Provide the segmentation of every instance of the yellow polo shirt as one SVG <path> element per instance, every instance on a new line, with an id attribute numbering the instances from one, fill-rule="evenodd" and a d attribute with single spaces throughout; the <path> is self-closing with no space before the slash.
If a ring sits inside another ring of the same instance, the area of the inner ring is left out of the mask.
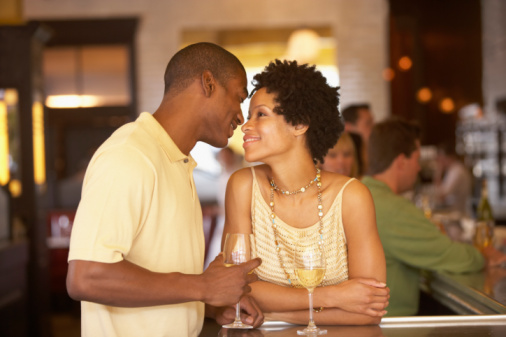
<path id="1" fill-rule="evenodd" d="M 202 272 L 204 255 L 204 240 L 201 209 L 192 174 L 196 164 L 192 157 L 184 155 L 150 113 L 142 113 L 135 122 L 124 125 L 111 135 L 96 152 L 89 165 L 84 180 L 82 198 L 77 211 L 71 237 L 69 260 L 84 260 L 108 263 L 118 262 L 124 259 L 149 270 L 162 273 L 179 272 L 187 274 L 197 274 Z M 204 315 L 204 303 L 196 302 L 151 307 L 129 308 L 114 307 L 82 301 L 82 337 L 175 336 L 198 336 L 202 327 Z"/>

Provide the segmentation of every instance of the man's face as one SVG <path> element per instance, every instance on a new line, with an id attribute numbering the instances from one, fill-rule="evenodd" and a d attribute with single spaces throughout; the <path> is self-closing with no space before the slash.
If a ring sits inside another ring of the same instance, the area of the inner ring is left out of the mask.
<path id="1" fill-rule="evenodd" d="M 217 82 L 216 90 L 212 94 L 212 103 L 207 121 L 205 137 L 201 140 L 215 147 L 223 147 L 228 144 L 228 140 L 232 135 L 237 126 L 243 123 L 244 119 L 241 108 L 241 104 L 248 96 L 246 87 L 247 83 L 246 74 L 241 70 L 237 75 L 228 80 L 224 87 Z"/>
<path id="2" fill-rule="evenodd" d="M 420 162 L 420 154 L 421 156 L 420 147 L 420 142 L 416 140 L 416 146 L 417 146 L 416 150 L 412 153 L 410 157 L 405 157 L 404 160 L 403 170 L 400 176 L 401 180 L 399 186 L 400 184 L 401 193 L 412 189 L 417 181 L 419 171 L 421 170 Z"/>
<path id="3" fill-rule="evenodd" d="M 367 142 L 370 136 L 373 127 L 374 121 L 371 111 L 368 109 L 359 109 L 358 112 L 358 117 L 357 121 L 355 125 L 355 129 L 354 131 L 360 134 L 365 142 Z"/>

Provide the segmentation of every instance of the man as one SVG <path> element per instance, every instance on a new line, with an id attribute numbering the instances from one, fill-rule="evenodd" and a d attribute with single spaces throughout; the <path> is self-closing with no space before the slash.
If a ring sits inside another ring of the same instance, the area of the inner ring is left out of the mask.
<path id="1" fill-rule="evenodd" d="M 342 115 L 345 122 L 345 131 L 348 131 L 353 139 L 358 156 L 359 177 L 367 171 L 367 149 L 370 135 L 374 122 L 373 116 L 369 104 L 362 103 L 360 104 L 355 104 L 348 106 L 342 111 Z"/>
<path id="2" fill-rule="evenodd" d="M 390 119 L 374 126 L 370 137 L 369 158 L 369 175 L 361 180 L 371 191 L 375 205 L 378 230 L 385 254 L 387 269 L 387 284 L 390 289 L 390 303 L 388 307 L 388 316 L 402 316 L 413 315 L 417 313 L 419 301 L 419 272 L 423 269 L 458 273 L 479 271 L 485 264 L 486 259 L 490 266 L 506 261 L 506 256 L 491 247 L 484 250 L 483 255 L 471 245 L 455 242 L 440 232 L 438 228 L 424 216 L 423 212 L 417 208 L 401 194 L 413 188 L 420 170 L 419 160 L 420 156 L 420 129 L 414 124 L 399 119 Z"/>
<path id="3" fill-rule="evenodd" d="M 215 318 L 220 324 L 233 321 L 235 310 L 219 308 L 233 305 L 250 290 L 248 283 L 255 281 L 257 276 L 247 274 L 261 263 L 258 259 L 226 269 L 221 255 L 202 273 L 204 254 L 204 241 L 201 210 L 192 175 L 196 163 L 189 154 L 198 140 L 223 148 L 236 127 L 244 122 L 240 105 L 247 96 L 245 69 L 237 58 L 221 47 L 208 43 L 198 43 L 182 49 L 170 60 L 165 73 L 165 91 L 161 104 L 154 114 L 142 113 L 137 120 L 118 129 L 96 152 L 91 160 L 85 177 L 82 198 L 77 211 L 71 238 L 67 287 L 71 297 L 82 302 L 82 336 L 197 336 L 202 328 L 204 315 Z M 240 304 L 248 314 L 242 315 L 245 321 L 256 326 L 261 324 L 263 317 L 250 297 L 243 297 Z"/>
<path id="4" fill-rule="evenodd" d="M 360 104 L 354 104 L 346 107 L 342 112 L 343 118 L 345 122 L 345 131 L 353 132 L 360 135 L 365 143 L 367 142 L 370 136 L 372 129 L 374 121 L 369 104 L 362 103 Z"/>
<path id="5" fill-rule="evenodd" d="M 471 210 L 472 178 L 470 173 L 458 157 L 454 145 L 447 143 L 443 143 L 437 146 L 437 159 L 436 157 L 437 168 L 434 179 L 434 183 L 436 187 L 436 194 L 438 205 L 457 211 L 464 216 L 471 216 Z"/>

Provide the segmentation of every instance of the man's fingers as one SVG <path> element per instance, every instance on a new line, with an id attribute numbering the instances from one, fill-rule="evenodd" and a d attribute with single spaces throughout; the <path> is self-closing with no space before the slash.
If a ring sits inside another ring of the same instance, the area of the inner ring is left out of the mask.
<path id="1" fill-rule="evenodd" d="M 250 272 L 259 266 L 262 262 L 260 258 L 257 258 L 253 259 L 241 264 L 242 267 L 245 268 L 248 273 Z"/>
<path id="2" fill-rule="evenodd" d="M 255 274 L 248 274 L 246 280 L 248 284 L 251 283 L 258 281 L 258 276 Z"/>
<path id="3" fill-rule="evenodd" d="M 219 253 L 215 258 L 214 262 L 215 261 L 221 263 L 223 263 L 223 259 L 224 259 L 223 253 Z"/>

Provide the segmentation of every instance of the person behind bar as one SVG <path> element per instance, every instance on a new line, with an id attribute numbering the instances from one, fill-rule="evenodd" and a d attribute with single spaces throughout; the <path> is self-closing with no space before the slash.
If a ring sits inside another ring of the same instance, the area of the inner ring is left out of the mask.
<path id="1" fill-rule="evenodd" d="M 323 163 L 320 164 L 320 168 L 325 171 L 334 172 L 350 177 L 359 178 L 358 163 L 358 154 L 355 147 L 354 141 L 348 132 L 343 132 L 340 136 L 338 141 L 334 147 L 330 149 L 326 155 L 325 155 Z"/>
<path id="2" fill-rule="evenodd" d="M 365 172 L 367 168 L 367 148 L 370 135 L 374 122 L 373 114 L 372 114 L 370 106 L 368 103 L 359 103 L 350 105 L 343 109 L 342 113 L 345 123 L 345 131 L 349 132 L 354 142 L 358 155 L 359 176 L 362 176 Z"/>
<path id="3" fill-rule="evenodd" d="M 434 173 L 434 179 L 436 202 L 440 208 L 446 208 L 453 211 L 458 211 L 463 216 L 471 216 L 472 177 L 470 173 L 455 151 L 455 145 L 445 141 L 437 146 L 436 169 Z"/>
<path id="4" fill-rule="evenodd" d="M 314 290 L 315 320 L 317 324 L 378 324 L 385 313 L 389 291 L 385 284 L 386 274 L 384 255 L 376 228 L 374 207 L 370 193 L 358 180 L 336 173 L 321 171 L 315 166 L 336 143 L 343 127 L 338 108 L 339 100 L 338 88 L 329 86 L 324 76 L 312 66 L 291 61 L 276 60 L 254 77 L 254 87 L 247 122 L 243 125 L 245 158 L 249 162 L 261 162 L 265 164 L 238 170 L 230 178 L 226 193 L 226 213 L 224 233 L 253 233 L 257 256 L 262 257 L 262 265 L 255 270 L 260 280 L 252 284 L 252 295 L 268 319 L 278 320 L 307 325 L 309 303 L 307 290 L 301 287 L 294 274 L 292 253 L 295 246 L 312 246 L 326 252 L 326 274 L 321 286 Z"/>
<path id="5" fill-rule="evenodd" d="M 251 298 L 242 296 L 250 290 L 249 283 L 257 279 L 256 275 L 247 274 L 261 263 L 258 258 L 237 266 L 226 268 L 220 254 L 203 273 L 204 241 L 201 209 L 192 174 L 196 163 L 189 153 L 199 140 L 217 147 L 225 147 L 236 127 L 244 122 L 240 105 L 247 96 L 245 69 L 237 58 L 219 46 L 209 43 L 197 43 L 182 49 L 173 56 L 165 70 L 165 92 L 159 108 L 152 114 L 144 112 L 133 122 L 120 127 L 95 153 L 86 172 L 81 202 L 78 207 L 71 238 L 67 279 L 67 288 L 71 297 L 82 302 L 82 336 L 96 337 L 131 336 L 198 336 L 202 328 L 204 315 L 215 318 L 220 324 L 232 322 L 235 314 L 233 305 L 241 299 L 241 306 L 246 312 L 242 319 L 256 326 L 261 324 L 263 316 Z"/>
<path id="6" fill-rule="evenodd" d="M 388 316 L 405 316 L 417 314 L 419 303 L 419 279 L 421 270 L 443 271 L 456 273 L 473 272 L 482 269 L 487 261 L 490 266 L 505 262 L 505 256 L 490 246 L 482 254 L 470 245 L 453 241 L 445 235 L 410 201 L 401 195 L 414 187 L 420 167 L 420 128 L 416 124 L 397 118 L 392 118 L 375 125 L 371 134 L 368 151 L 369 163 L 369 173 L 361 180 L 371 191 L 376 211 L 376 219 L 379 233 L 386 257 L 387 273 L 387 283 L 391 289 Z"/>

